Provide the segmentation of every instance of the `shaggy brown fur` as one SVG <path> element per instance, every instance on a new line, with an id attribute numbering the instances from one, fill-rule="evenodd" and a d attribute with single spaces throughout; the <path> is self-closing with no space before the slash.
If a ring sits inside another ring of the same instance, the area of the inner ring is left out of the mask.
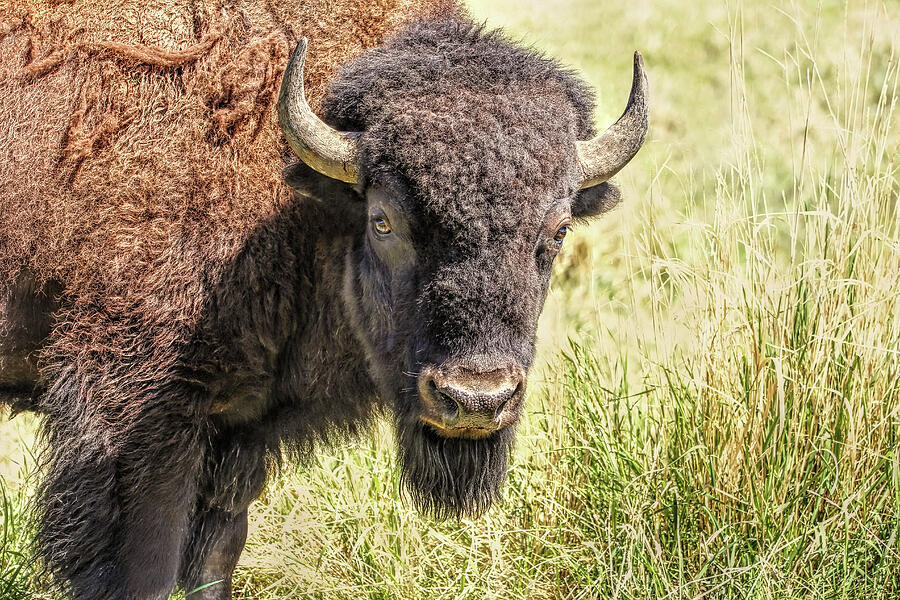
<path id="1" fill-rule="evenodd" d="M 311 105 L 317 110 L 335 68 L 414 17 L 459 11 L 454 0 L 342 0 L 324 3 L 307 0 L 258 1 L 120 0 L 113 2 L 0 0 L 0 201 L 0 297 L 23 267 L 42 279 L 62 282 L 69 297 L 130 291 L 153 296 L 159 282 L 146 280 L 151 262 L 158 261 L 175 238 L 188 237 L 203 260 L 226 263 L 253 228 L 280 208 L 291 194 L 279 176 L 289 154 L 275 116 L 276 90 L 290 51 L 302 35 L 311 39 L 306 83 Z M 170 274 L 189 288 L 196 284 L 193 266 L 173 260 Z M 181 309 L 183 319 L 192 319 L 196 308 L 188 304 Z"/>

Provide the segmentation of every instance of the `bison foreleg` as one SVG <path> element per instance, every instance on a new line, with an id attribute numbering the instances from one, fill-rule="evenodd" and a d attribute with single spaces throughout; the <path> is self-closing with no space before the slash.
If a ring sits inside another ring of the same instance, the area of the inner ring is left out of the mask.
<path id="1" fill-rule="evenodd" d="M 232 574 L 245 544 L 247 533 L 247 510 L 236 514 L 216 509 L 210 509 L 195 516 L 193 524 L 193 533 L 188 552 L 192 555 L 193 563 L 181 584 L 190 600 L 232 600 Z"/>
<path id="2" fill-rule="evenodd" d="M 37 499 L 39 523 L 37 543 L 46 566 L 70 597 L 77 600 L 164 600 L 174 588 L 195 505 L 202 454 L 197 420 L 189 411 L 197 402 L 172 384 L 162 383 L 140 389 L 147 394 L 141 398 L 132 384 L 109 388 L 110 380 L 98 381 L 73 375 L 57 381 L 42 401 L 46 410 L 45 435 L 45 474 Z"/>
<path id="3" fill-rule="evenodd" d="M 207 448 L 201 475 L 197 511 L 192 520 L 190 540 L 186 546 L 181 569 L 180 583 L 189 600 L 231 600 L 232 574 L 243 549 L 247 533 L 247 506 L 261 493 L 266 481 L 266 450 L 264 442 L 251 431 L 237 431 L 231 430 L 212 434 L 211 445 Z"/>

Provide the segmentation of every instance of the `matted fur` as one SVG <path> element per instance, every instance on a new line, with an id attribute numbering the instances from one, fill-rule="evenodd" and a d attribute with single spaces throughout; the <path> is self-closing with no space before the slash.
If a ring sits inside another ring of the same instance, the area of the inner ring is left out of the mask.
<path id="1" fill-rule="evenodd" d="M 283 206 L 290 194 L 279 175 L 290 155 L 275 117 L 274 102 L 288 54 L 302 35 L 310 39 L 306 86 L 312 107 L 318 109 L 334 69 L 410 19 L 459 10 L 454 0 L 285 0 L 269 1 L 119 0 L 115 2 L 0 0 L 0 275 L 0 286 L 24 267 L 42 277 L 63 282 L 69 296 L 141 285 L 151 294 L 155 282 L 141 282 L 150 265 L 176 237 L 189 236 L 207 261 L 227 262 L 253 228 Z M 190 281 L 196 274 L 181 273 Z"/>

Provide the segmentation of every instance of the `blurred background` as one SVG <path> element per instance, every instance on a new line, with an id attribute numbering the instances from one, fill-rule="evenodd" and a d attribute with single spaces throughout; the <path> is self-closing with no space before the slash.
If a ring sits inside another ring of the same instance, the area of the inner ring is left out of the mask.
<path id="1" fill-rule="evenodd" d="M 900 596 L 900 130 L 897 107 L 900 59 L 900 3 L 894 0 L 752 2 L 735 0 L 600 2 L 596 0 L 469 0 L 473 15 L 578 70 L 596 88 L 598 128 L 616 120 L 627 102 L 633 50 L 644 53 L 651 83 L 651 130 L 645 149 L 618 177 L 624 204 L 594 224 L 576 227 L 559 259 L 540 329 L 540 359 L 531 379 L 527 418 L 522 425 L 504 504 L 478 520 L 440 524 L 419 517 L 398 490 L 391 431 L 385 426 L 346 447 L 320 453 L 309 467 L 282 474 L 252 508 L 250 540 L 238 570 L 237 594 L 244 599 L 307 598 L 896 598 Z M 34 421 L 23 417 L 0 423 L 0 599 L 42 597 L 20 523 L 30 489 Z"/>

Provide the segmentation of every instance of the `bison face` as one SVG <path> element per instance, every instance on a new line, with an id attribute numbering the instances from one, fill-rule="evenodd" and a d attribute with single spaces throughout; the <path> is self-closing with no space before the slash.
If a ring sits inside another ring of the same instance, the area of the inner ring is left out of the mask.
<path id="1" fill-rule="evenodd" d="M 604 134 L 583 142 L 592 135 L 590 94 L 582 84 L 552 62 L 459 23 L 426 24 L 381 49 L 365 54 L 342 72 L 325 104 L 329 118 L 354 134 L 332 129 L 310 111 L 303 92 L 304 41 L 299 45 L 284 74 L 278 112 L 289 144 L 308 166 L 333 180 L 331 188 L 306 193 L 317 200 L 356 204 L 352 241 L 346 250 L 342 299 L 383 401 L 393 410 L 405 486 L 421 509 L 441 517 L 480 514 L 499 496 L 534 354 L 537 322 L 547 293 L 552 265 L 573 220 L 598 214 L 616 204 L 618 193 L 606 180 L 628 162 L 641 145 L 647 124 L 642 63 L 636 55 L 633 93 L 624 116 Z"/>
<path id="2" fill-rule="evenodd" d="M 518 420 L 525 388 L 525 376 L 532 361 L 537 321 L 549 281 L 550 267 L 571 222 L 570 203 L 565 200 L 535 203 L 519 214 L 524 218 L 509 229 L 495 227 L 477 206 L 461 207 L 452 224 L 427 210 L 430 206 L 397 182 L 372 185 L 366 193 L 367 227 L 356 254 L 349 287 L 356 312 L 364 317 L 379 368 L 386 394 L 395 400 L 397 418 L 446 438 L 484 439 L 512 425 Z M 388 364 L 377 359 L 392 356 Z"/>
<path id="3" fill-rule="evenodd" d="M 548 290 L 552 265 L 574 220 L 594 215 L 615 203 L 616 189 L 607 183 L 563 196 L 549 191 L 513 202 L 509 196 L 483 197 L 483 201 L 454 203 L 439 208 L 415 183 L 387 175 L 362 186 L 341 183 L 320 175 L 300 163 L 288 170 L 288 182 L 314 201 L 343 204 L 337 218 L 346 219 L 350 238 L 344 259 L 342 301 L 358 341 L 366 351 L 370 376 L 377 383 L 379 395 L 394 417 L 404 484 L 421 510 L 442 518 L 482 513 L 500 495 L 516 425 L 522 413 L 528 371 L 534 358 L 537 323 Z M 565 188 L 564 179 L 553 190 Z"/>
<path id="4" fill-rule="evenodd" d="M 436 210 L 432 197 L 418 185 L 387 176 L 366 187 L 364 224 L 357 236 L 345 272 L 344 301 L 356 325 L 357 334 L 368 351 L 370 369 L 395 417 L 404 482 L 421 508 L 436 515 L 474 514 L 486 509 L 501 490 L 516 422 L 521 415 L 528 371 L 534 355 L 537 322 L 547 292 L 552 264 L 572 223 L 573 198 L 550 195 L 518 201 L 507 216 L 495 214 L 503 200 L 479 202 L 462 201 Z"/>

